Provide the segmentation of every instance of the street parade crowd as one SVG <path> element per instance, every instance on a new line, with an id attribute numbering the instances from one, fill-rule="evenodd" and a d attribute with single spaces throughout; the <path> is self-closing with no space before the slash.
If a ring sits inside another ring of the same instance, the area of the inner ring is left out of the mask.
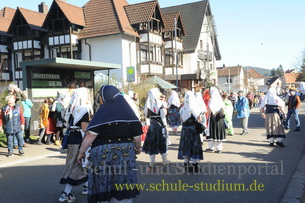
<path id="1" fill-rule="evenodd" d="M 291 116 L 294 115 L 296 123 L 296 131 L 301 131 L 298 113 L 302 97 L 294 88 L 289 89 L 278 95 L 276 89 L 270 87 L 266 93 L 245 93 L 241 91 L 229 93 L 220 91 L 217 87 L 206 88 L 197 92 L 187 91 L 182 95 L 173 90 L 167 93 L 161 88 L 156 87 L 149 90 L 143 110 L 145 117 L 145 125 L 139 113 L 140 106 L 137 93 L 131 98 L 112 85 L 103 85 L 95 96 L 95 101 L 90 101 L 90 92 L 84 81 L 70 84 L 67 92 L 58 92 L 57 98 L 45 98 L 40 107 L 40 118 L 37 144 L 55 144 L 67 150 L 66 164 L 59 183 L 64 185 L 64 189 L 59 199 L 60 202 L 74 202 L 75 198 L 72 194 L 73 186 L 83 185 L 82 194 L 88 195 L 88 202 L 131 202 L 139 193 L 137 189 L 117 191 L 114 184 L 137 184 L 136 163 L 136 156 L 142 152 L 146 154 L 149 161 L 148 170 L 152 170 L 156 165 L 156 155 L 161 154 L 163 166 L 171 163 L 167 155 L 168 147 L 171 143 L 169 137 L 169 131 L 177 135 L 178 126 L 182 126 L 177 156 L 183 162 L 185 170 L 195 173 L 200 171 L 199 161 L 204 159 L 203 152 L 222 154 L 223 144 L 229 136 L 234 136 L 234 131 L 232 119 L 235 114 L 240 121 L 243 136 L 249 134 L 248 121 L 251 108 L 258 108 L 261 115 L 265 120 L 266 136 L 271 147 L 279 146 L 284 148 L 285 129 L 289 129 Z M 10 84 L 9 89 L 9 94 L 6 98 L 6 105 L 1 108 L 1 117 L 2 127 L 7 139 L 8 152 L 7 157 L 12 157 L 14 149 L 18 149 L 19 155 L 24 155 L 24 145 L 30 141 L 30 128 L 32 101 L 27 97 L 26 92 L 21 91 L 16 85 Z M 148 127 L 143 144 L 141 142 L 144 127 Z M 112 171 L 119 167 L 125 174 L 117 174 Z M 203 149 L 204 141 L 208 141 L 207 148 Z M 169 95 L 168 100 L 165 95 Z"/>

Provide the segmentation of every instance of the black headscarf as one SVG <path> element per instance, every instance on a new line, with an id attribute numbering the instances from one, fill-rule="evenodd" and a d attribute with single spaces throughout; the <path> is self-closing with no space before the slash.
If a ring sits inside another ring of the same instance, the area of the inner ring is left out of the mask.
<path id="1" fill-rule="evenodd" d="M 135 114 L 133 110 L 120 92 L 116 87 L 109 85 L 105 85 L 101 87 L 100 91 L 100 95 L 103 101 L 103 103 L 98 110 L 94 116 L 87 129 L 88 130 L 95 127 L 112 123 L 129 122 L 140 122 L 138 118 Z"/>

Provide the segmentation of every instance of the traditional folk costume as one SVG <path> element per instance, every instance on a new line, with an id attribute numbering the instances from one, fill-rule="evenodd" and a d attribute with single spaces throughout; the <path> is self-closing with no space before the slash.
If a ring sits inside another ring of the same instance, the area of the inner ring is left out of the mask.
<path id="1" fill-rule="evenodd" d="M 132 198 L 136 197 L 139 193 L 138 189 L 128 190 L 118 190 L 115 186 L 115 184 L 128 184 L 133 185 L 137 183 L 136 166 L 136 149 L 132 139 L 139 136 L 142 134 L 142 126 L 138 118 L 135 114 L 133 110 L 116 87 L 107 85 L 101 87 L 100 93 L 103 103 L 94 116 L 88 127 L 88 131 L 92 134 L 98 135 L 93 142 L 91 148 L 88 166 L 89 180 L 89 189 L 88 202 L 118 202 L 116 201 L 132 202 Z"/>
<path id="2" fill-rule="evenodd" d="M 176 135 L 177 132 L 177 128 L 179 127 L 180 123 L 180 114 L 179 110 L 180 106 L 180 100 L 178 95 L 176 91 L 172 90 L 171 94 L 168 100 L 168 103 L 169 107 L 167 116 L 168 124 L 173 130 Z"/>
<path id="3" fill-rule="evenodd" d="M 231 101 L 227 99 L 225 99 L 223 100 L 224 104 L 224 107 L 225 121 L 227 125 L 227 127 L 226 131 L 228 135 L 234 135 L 234 131 L 232 119 L 233 115 L 234 108 Z"/>
<path id="4" fill-rule="evenodd" d="M 203 92 L 203 99 L 206 106 L 208 106 L 210 102 L 211 97 L 210 95 L 210 91 L 211 90 L 207 89 Z M 208 127 L 208 123 L 209 113 L 210 112 L 206 111 L 205 115 L 207 119 L 206 126 L 207 127 Z"/>
<path id="5" fill-rule="evenodd" d="M 150 126 L 147 133 L 142 149 L 145 153 L 150 155 L 150 167 L 153 167 L 155 163 L 155 155 L 160 153 L 162 157 L 162 163 L 165 165 L 169 163 L 169 161 L 167 158 L 167 149 L 168 151 L 167 142 L 168 137 L 166 130 L 167 123 L 166 118 L 166 111 L 163 103 L 160 99 L 161 93 L 158 88 L 154 88 L 149 91 L 147 100 L 145 105 L 144 112 L 146 116 L 150 119 Z"/>
<path id="6" fill-rule="evenodd" d="M 66 163 L 65 168 L 60 181 L 60 184 L 66 184 L 66 187 L 59 200 L 60 201 L 66 201 L 67 197 L 71 200 L 75 200 L 74 196 L 71 194 L 72 186 L 77 186 L 83 184 L 83 194 L 88 194 L 88 184 L 87 182 L 88 178 L 87 174 L 82 166 L 78 162 L 77 158 L 79 153 L 79 149 L 83 139 L 85 135 L 85 133 L 82 128 L 82 123 L 89 123 L 89 114 L 86 101 L 86 97 L 81 97 L 81 93 L 77 97 L 71 97 L 71 113 L 69 117 L 69 124 L 70 122 L 69 131 L 69 136 L 68 141 Z M 75 90 L 75 94 L 78 92 Z"/>
<path id="7" fill-rule="evenodd" d="M 180 112 L 181 113 L 182 127 L 181 135 L 178 152 L 178 159 L 184 159 L 184 163 L 185 167 L 189 167 L 189 161 L 191 161 L 194 166 L 196 171 L 198 171 L 198 161 L 203 159 L 203 154 L 201 142 L 199 133 L 201 133 L 198 127 L 198 123 L 197 119 L 203 112 L 196 100 L 194 95 L 192 91 L 187 91 L 185 95 L 184 104 Z"/>
<path id="8" fill-rule="evenodd" d="M 207 151 L 214 152 L 215 148 L 217 153 L 222 153 L 222 142 L 226 140 L 226 133 L 225 129 L 224 112 L 223 114 L 224 108 L 224 104 L 219 92 L 217 88 L 211 86 L 210 91 L 211 98 L 208 106 L 210 110 L 209 123 L 207 134 L 208 147 Z"/>
<path id="9" fill-rule="evenodd" d="M 206 131 L 207 127 L 207 123 L 206 114 L 205 114 L 207 111 L 206 105 L 203 99 L 203 96 L 201 92 L 197 92 L 195 95 L 196 100 L 198 105 L 199 105 L 199 109 L 202 111 L 201 118 L 201 122 L 200 122 L 204 127 L 204 128 Z M 205 131 L 203 133 L 200 133 L 200 138 L 202 143 L 203 141 L 203 134 L 204 134 L 207 132 Z"/>
<path id="10" fill-rule="evenodd" d="M 285 102 L 279 97 L 277 96 L 275 88 L 270 88 L 261 103 L 260 108 L 261 112 L 265 115 L 265 125 L 266 129 L 267 137 L 270 146 L 274 146 L 274 142 L 277 141 L 276 144 L 280 146 L 284 147 L 284 145 L 282 141 L 286 136 L 285 135 L 284 129 L 280 118 L 280 113 L 285 114 L 284 110 L 285 106 Z"/>

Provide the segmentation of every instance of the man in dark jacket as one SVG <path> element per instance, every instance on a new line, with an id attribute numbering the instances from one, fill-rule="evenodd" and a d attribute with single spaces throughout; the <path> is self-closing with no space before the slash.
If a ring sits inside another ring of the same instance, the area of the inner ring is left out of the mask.
<path id="1" fill-rule="evenodd" d="M 290 95 L 286 104 L 288 107 L 288 111 L 286 121 L 285 129 L 289 129 L 290 123 L 290 118 L 292 114 L 294 114 L 296 123 L 296 127 L 295 131 L 300 131 L 300 121 L 298 113 L 298 109 L 301 103 L 300 98 L 297 94 L 296 96 L 296 90 L 294 89 L 290 89 Z"/>

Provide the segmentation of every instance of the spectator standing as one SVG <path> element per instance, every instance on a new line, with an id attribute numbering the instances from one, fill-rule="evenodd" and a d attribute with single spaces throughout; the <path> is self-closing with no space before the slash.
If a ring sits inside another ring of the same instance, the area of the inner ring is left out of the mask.
<path id="1" fill-rule="evenodd" d="M 237 114 L 237 118 L 241 119 L 240 120 L 243 131 L 240 135 L 247 135 L 248 133 L 248 119 L 250 115 L 249 104 L 249 100 L 244 96 L 244 92 L 243 91 L 239 91 L 238 94 L 238 100 L 236 106 Z"/>
<path id="2" fill-rule="evenodd" d="M 254 95 L 250 90 L 246 96 L 247 100 L 248 98 L 248 103 L 250 110 L 251 110 L 253 106 L 254 96 Z"/>
<path id="3" fill-rule="evenodd" d="M 23 101 L 27 99 L 27 97 L 20 89 L 16 84 L 9 84 L 8 87 L 8 92 L 9 90 L 8 96 L 13 96 L 15 99 L 15 104 L 17 104 L 22 110 L 22 112 L 24 112 L 24 108 L 22 102 Z M 18 149 L 18 141 L 16 137 L 15 136 L 14 134 L 13 143 L 13 147 L 14 149 Z M 25 148 L 25 143 L 24 146 Z"/>
<path id="4" fill-rule="evenodd" d="M 42 140 L 44 137 L 46 130 L 46 129 L 49 125 L 49 119 L 48 121 L 49 114 L 49 110 L 48 99 L 45 99 L 43 104 L 42 105 L 40 109 L 40 113 L 39 132 L 39 138 L 37 144 L 39 145 L 43 144 L 42 141 Z M 47 143 L 48 145 L 48 141 L 49 141 L 48 139 Z"/>
<path id="5" fill-rule="evenodd" d="M 301 104 L 300 98 L 297 94 L 296 96 L 296 90 L 294 89 L 290 89 L 290 95 L 288 99 L 288 101 L 286 105 L 288 106 L 288 111 L 285 125 L 285 129 L 289 129 L 290 125 L 290 118 L 292 114 L 294 114 L 296 123 L 296 127 L 295 131 L 300 131 L 300 121 L 298 113 L 298 109 Z"/>
<path id="6" fill-rule="evenodd" d="M 32 101 L 27 97 L 27 94 L 24 90 L 24 95 L 26 95 L 27 99 L 22 101 L 23 106 L 24 110 L 25 126 L 24 132 L 25 134 L 24 141 L 27 143 L 31 142 L 30 141 L 30 130 L 31 114 L 31 109 L 33 105 Z"/>
<path id="7" fill-rule="evenodd" d="M 234 134 L 233 122 L 232 121 L 233 113 L 234 109 L 231 101 L 228 100 L 228 96 L 227 93 L 224 93 L 222 96 L 224 104 L 224 110 L 225 118 L 224 118 L 227 125 L 227 130 L 226 128 L 227 135 L 233 136 Z"/>
<path id="8" fill-rule="evenodd" d="M 24 141 L 23 140 L 22 131 L 24 130 L 24 126 L 25 122 L 22 110 L 20 106 L 15 104 L 15 97 L 13 96 L 8 96 L 6 97 L 7 105 L 2 108 L 3 125 L 4 129 L 4 133 L 5 133 L 7 137 L 8 147 L 8 152 L 7 157 L 12 157 L 13 155 L 13 144 L 14 136 L 15 136 L 18 142 L 18 148 L 20 156 L 24 155 L 23 149 L 23 145 Z"/>

